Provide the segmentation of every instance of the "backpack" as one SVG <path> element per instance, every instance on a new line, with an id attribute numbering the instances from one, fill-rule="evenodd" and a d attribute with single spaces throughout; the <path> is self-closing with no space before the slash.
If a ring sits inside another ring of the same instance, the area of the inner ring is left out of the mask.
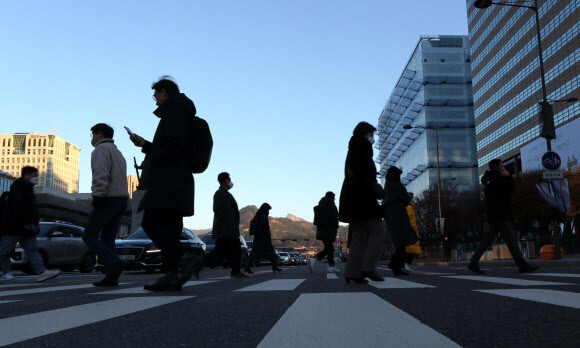
<path id="1" fill-rule="evenodd" d="M 314 207 L 314 219 L 313 224 L 316 226 L 318 226 L 320 222 L 319 219 L 319 212 L 320 208 L 318 205 Z"/>
<path id="2" fill-rule="evenodd" d="M 213 140 L 208 123 L 200 117 L 195 116 L 193 117 L 192 132 L 192 136 L 193 140 L 192 145 L 192 152 L 189 163 L 190 168 L 193 174 L 203 173 L 208 167 L 211 160 L 213 145 Z"/>
<path id="3" fill-rule="evenodd" d="M 255 223 L 256 225 L 255 220 L 256 220 L 255 218 L 250 221 L 249 233 L 250 235 L 254 235 L 255 233 Z"/>

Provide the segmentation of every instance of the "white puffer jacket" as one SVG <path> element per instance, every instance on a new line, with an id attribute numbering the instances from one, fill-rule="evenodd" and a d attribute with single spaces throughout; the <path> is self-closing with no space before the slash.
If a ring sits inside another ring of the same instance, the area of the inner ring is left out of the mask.
<path id="1" fill-rule="evenodd" d="M 127 167 L 125 158 L 117 148 L 112 139 L 103 139 L 97 143 L 91 155 L 92 179 L 92 184 L 91 189 L 93 197 L 129 197 L 127 183 Z"/>

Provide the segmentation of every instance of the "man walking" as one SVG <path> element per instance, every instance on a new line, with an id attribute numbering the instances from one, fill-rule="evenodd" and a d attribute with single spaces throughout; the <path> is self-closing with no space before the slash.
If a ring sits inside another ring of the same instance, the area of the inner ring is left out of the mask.
<path id="1" fill-rule="evenodd" d="M 3 273 L 0 280 L 14 280 L 11 267 L 10 254 L 18 242 L 24 250 L 28 258 L 30 266 L 38 276 L 36 281 L 40 282 L 54 278 L 60 274 L 60 270 L 46 270 L 41 256 L 38 249 L 36 238 L 39 231 L 39 216 L 37 203 L 33 188 L 39 181 L 37 168 L 26 166 L 21 169 L 21 177 L 12 184 L 2 216 L 2 235 L 0 238 L 0 265 Z"/>
<path id="2" fill-rule="evenodd" d="M 539 267 L 530 265 L 525 261 L 521 252 L 518 247 L 514 232 L 512 228 L 512 215 L 510 194 L 514 191 L 514 181 L 510 174 L 504 167 L 501 159 L 495 159 L 489 162 L 489 169 L 482 178 L 482 184 L 486 187 L 484 189 L 488 223 L 488 227 L 478 247 L 471 258 L 468 269 L 478 274 L 486 273 L 479 268 L 479 261 L 484 252 L 489 248 L 495 238 L 499 233 L 506 243 L 509 250 L 521 273 L 527 273 L 535 271 Z"/>
<path id="3" fill-rule="evenodd" d="M 115 240 L 122 217 L 126 209 L 128 200 L 127 177 L 127 167 L 125 159 L 114 143 L 113 139 L 114 131 L 109 125 L 101 123 L 91 127 L 92 137 L 91 143 L 95 148 L 91 155 L 92 181 L 91 191 L 93 208 L 90 214 L 86 229 L 84 231 L 83 240 L 97 255 L 99 259 L 104 265 L 105 279 L 93 283 L 94 286 L 118 286 L 118 281 L 123 269 L 123 261 L 116 255 Z"/>
<path id="4" fill-rule="evenodd" d="M 141 147 L 149 164 L 146 171 L 143 175 L 149 178 L 148 188 L 139 206 L 139 210 L 144 210 L 142 225 L 146 233 L 162 252 L 162 260 L 168 272 L 153 284 L 145 285 L 144 289 L 151 291 L 180 291 L 182 286 L 195 273 L 195 258 L 182 259 L 182 251 L 180 247 L 180 237 L 183 227 L 183 217 L 194 215 L 194 180 L 188 161 L 193 146 L 192 133 L 192 125 L 196 110 L 194 103 L 184 94 L 180 93 L 178 85 L 169 77 L 165 76 L 151 86 L 154 91 L 153 97 L 158 108 L 153 112 L 160 120 L 152 142 L 147 141 L 136 134 L 131 135 L 131 140 L 136 146 Z"/>
<path id="5" fill-rule="evenodd" d="M 313 266 L 316 260 L 322 261 L 326 255 L 328 262 L 327 272 L 332 272 L 336 273 L 340 272 L 339 269 L 335 268 L 334 253 L 334 246 L 333 244 L 336 239 L 339 225 L 338 218 L 338 209 L 335 203 L 335 194 L 332 192 L 327 192 L 325 196 L 320 201 L 318 206 L 314 207 L 314 223 L 317 227 L 316 236 L 317 240 L 321 240 L 323 242 L 324 248 L 321 252 L 317 253 L 315 257 L 308 260 L 308 267 L 311 273 L 313 270 Z"/>
<path id="6" fill-rule="evenodd" d="M 241 272 L 241 245 L 239 228 L 240 218 L 237 202 L 233 196 L 229 191 L 233 188 L 233 184 L 228 173 L 224 172 L 218 175 L 219 188 L 214 195 L 213 207 L 214 217 L 212 233 L 217 242 L 214 251 L 216 258 L 221 259 L 225 257 L 229 260 L 232 278 L 247 278 L 249 277 Z"/>

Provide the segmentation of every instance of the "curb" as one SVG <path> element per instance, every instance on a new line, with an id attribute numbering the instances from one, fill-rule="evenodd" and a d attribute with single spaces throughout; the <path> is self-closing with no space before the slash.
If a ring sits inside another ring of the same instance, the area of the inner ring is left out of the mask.
<path id="1" fill-rule="evenodd" d="M 536 265 L 543 267 L 557 267 L 576 266 L 580 266 L 580 259 L 575 258 L 573 259 L 552 260 L 530 259 L 526 260 L 531 264 Z M 470 261 L 453 261 L 451 262 L 419 262 L 413 264 L 420 266 L 463 266 L 467 267 Z M 483 266 L 508 267 L 516 267 L 514 260 L 501 260 L 499 261 L 480 261 L 479 265 L 483 267 Z"/>

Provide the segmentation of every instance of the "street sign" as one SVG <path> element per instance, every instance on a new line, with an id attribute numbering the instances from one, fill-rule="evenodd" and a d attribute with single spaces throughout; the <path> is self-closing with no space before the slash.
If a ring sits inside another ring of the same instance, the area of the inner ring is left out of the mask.
<path id="1" fill-rule="evenodd" d="M 550 171 L 554 171 L 559 169 L 561 165 L 561 159 L 559 155 L 555 152 L 551 151 L 545 153 L 542 157 L 542 164 L 545 169 Z"/>
<path id="2" fill-rule="evenodd" d="M 543 178 L 546 179 L 563 179 L 563 173 L 564 172 L 555 170 L 556 171 L 544 171 L 543 174 Z"/>

